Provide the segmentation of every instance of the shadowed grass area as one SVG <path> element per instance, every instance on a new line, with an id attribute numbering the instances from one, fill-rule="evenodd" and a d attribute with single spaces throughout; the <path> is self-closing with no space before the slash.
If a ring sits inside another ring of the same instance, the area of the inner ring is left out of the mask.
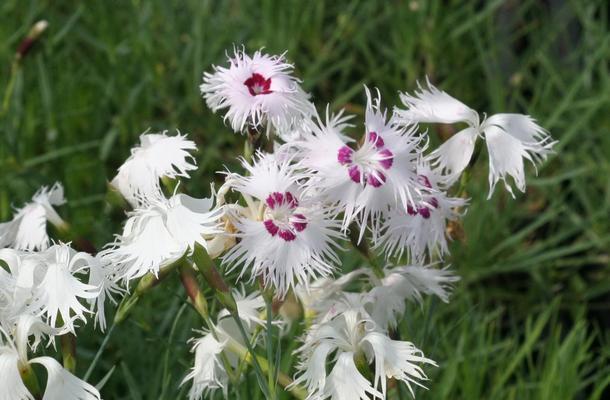
<path id="1" fill-rule="evenodd" d="M 610 245 L 610 65 L 609 7 L 606 1 L 347 1 L 103 1 L 93 2 L 4 0 L 0 5 L 0 94 L 4 97 L 11 80 L 11 65 L 16 48 L 33 23 L 40 19 L 49 20 L 49 28 L 15 72 L 12 91 L 0 113 L 0 221 L 6 220 L 40 185 L 63 181 L 69 202 L 59 210 L 79 233 L 99 247 L 111 240 L 124 217 L 106 207 L 106 184 L 144 130 L 180 130 L 198 142 L 198 170 L 183 186 L 191 193 L 204 196 L 224 164 L 235 169 L 243 140 L 207 109 L 198 91 L 202 72 L 224 61 L 224 53 L 235 45 L 286 53 L 320 109 L 328 102 L 335 110 L 343 107 L 362 118 L 363 84 L 380 88 L 387 107 L 398 103 L 398 90 L 412 90 L 424 77 L 483 113 L 520 112 L 532 115 L 559 140 L 555 155 L 534 174 L 529 166 L 528 191 L 514 200 L 501 189 L 488 201 L 486 155 L 479 157 L 465 188 L 472 204 L 448 260 L 462 277 L 449 305 L 432 299 L 411 308 L 398 331 L 439 363 L 439 368 L 429 370 L 428 390 L 417 389 L 417 398 L 570 399 L 601 399 L 610 381 L 610 274 L 608 249 Z M 176 277 L 145 298 L 129 322 L 115 330 L 90 381 L 95 383 L 116 366 L 101 394 L 110 399 L 184 399 L 186 387 L 178 387 L 191 363 L 186 341 L 202 323 L 189 307 Z M 88 326 L 79 336 L 79 372 L 84 373 L 103 337 Z M 256 399 L 256 378 L 251 372 L 244 384 L 230 390 L 229 398 Z M 451 131 L 430 127 L 432 140 L 438 144 Z M 407 387 L 391 385 L 394 398 L 409 398 Z M 286 338 L 282 353 L 282 365 L 289 365 L 292 355 Z M 345 265 L 352 266 L 360 262 L 348 254 Z"/>

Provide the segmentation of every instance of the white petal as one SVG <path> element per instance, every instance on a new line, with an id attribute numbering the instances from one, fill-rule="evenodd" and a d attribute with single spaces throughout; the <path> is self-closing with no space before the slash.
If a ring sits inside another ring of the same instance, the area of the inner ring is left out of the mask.
<path id="1" fill-rule="evenodd" d="M 371 384 L 358 370 L 354 362 L 354 354 L 350 352 L 341 352 L 326 382 L 326 396 L 329 396 L 331 400 L 369 400 L 371 396 L 380 398 L 384 398 L 383 394 L 375 389 Z"/>
<path id="2" fill-rule="evenodd" d="M 106 327 L 105 308 L 105 302 L 107 298 L 114 304 L 116 304 L 115 295 L 122 295 L 126 293 L 126 289 L 119 285 L 120 273 L 119 266 L 99 256 L 91 257 L 89 268 L 89 279 L 88 284 L 97 288 L 99 292 L 98 296 L 94 299 L 89 299 L 90 309 L 95 312 L 95 324 L 99 324 L 101 331 L 105 331 Z"/>
<path id="3" fill-rule="evenodd" d="M 34 400 L 34 398 L 27 389 L 22 381 L 19 371 L 19 357 L 17 352 L 11 347 L 3 346 L 5 347 L 0 347 L 0 400 Z"/>
<path id="4" fill-rule="evenodd" d="M 319 344 L 312 352 L 305 357 L 298 367 L 300 373 L 291 385 L 294 386 L 304 384 L 310 396 L 314 396 L 323 393 L 326 386 L 326 377 L 327 379 L 326 366 L 327 358 L 332 351 L 336 349 L 336 346 L 331 342 L 324 341 Z"/>
<path id="5" fill-rule="evenodd" d="M 445 302 L 449 302 L 449 294 L 453 284 L 461 279 L 447 268 L 439 269 L 430 267 L 418 266 L 401 266 L 389 270 L 390 274 L 400 274 L 405 280 L 400 282 L 401 289 L 406 296 L 420 302 L 423 294 L 435 295 Z"/>
<path id="6" fill-rule="evenodd" d="M 404 209 L 399 208 L 391 209 L 386 213 L 381 235 L 379 241 L 375 244 L 376 248 L 382 248 L 387 257 L 394 256 L 401 257 L 405 251 L 411 263 L 418 264 L 424 263 L 427 256 L 430 260 L 437 256 L 441 259 L 449 252 L 448 245 L 448 236 L 446 232 L 447 222 L 456 220 L 463 214 L 459 211 L 466 205 L 466 200 L 458 197 L 450 197 L 433 183 L 431 194 L 424 196 L 417 206 L 411 208 L 411 214 Z M 428 214 L 422 215 L 419 211 L 420 206 Z M 428 173 L 426 176 L 431 177 Z M 429 203 L 433 202 L 434 206 Z"/>
<path id="7" fill-rule="evenodd" d="M 188 250 L 192 250 L 196 242 L 207 248 L 206 236 L 213 235 L 221 232 L 218 221 L 222 214 L 223 208 L 210 210 L 212 199 L 196 199 L 179 193 L 168 200 L 164 198 L 151 201 L 132 212 L 124 227 L 123 234 L 113 243 L 111 248 L 107 249 L 100 253 L 101 257 L 120 265 L 122 272 L 122 278 L 128 281 L 142 276 L 149 272 L 157 274 L 161 267 L 177 260 Z"/>
<path id="8" fill-rule="evenodd" d="M 195 142 L 186 139 L 186 135 L 169 136 L 164 132 L 160 134 L 141 134 L 140 139 L 140 146 L 133 148 L 131 155 L 119 169 L 117 174 L 111 183 L 133 206 L 137 206 L 143 200 L 150 198 L 158 198 L 162 196 L 159 181 L 162 177 L 172 178 L 189 176 L 189 171 L 196 169 L 193 156 L 188 152 L 196 150 Z"/>
<path id="9" fill-rule="evenodd" d="M 464 169 L 468 166 L 474 150 L 478 132 L 476 128 L 467 128 L 456 133 L 435 150 L 427 157 L 432 165 L 441 173 L 446 175 L 445 180 L 449 183 L 455 182 L 459 177 Z"/>
<path id="10" fill-rule="evenodd" d="M 100 400 L 100 395 L 97 389 L 91 385 L 75 376 L 65 369 L 54 359 L 50 357 L 40 357 L 31 360 L 30 363 L 37 363 L 42 365 L 47 369 L 48 375 L 47 385 L 44 393 L 43 400 Z"/>
<path id="11" fill-rule="evenodd" d="M 33 352 L 35 352 L 41 341 L 43 336 L 49 336 L 51 340 L 53 337 L 67 332 L 68 328 L 54 328 L 45 323 L 39 316 L 35 316 L 23 314 L 17 318 L 15 325 L 14 336 L 15 345 L 22 361 L 27 360 L 28 347 Z M 33 341 L 29 344 L 29 337 L 31 336 L 35 337 Z"/>
<path id="12" fill-rule="evenodd" d="M 225 387 L 227 383 L 228 377 L 220 359 L 220 355 L 227 342 L 218 342 L 210 332 L 204 336 L 194 341 L 193 347 L 191 351 L 195 353 L 195 357 L 194 366 L 182 382 L 182 385 L 189 381 L 193 381 L 189 394 L 189 400 L 199 400 L 205 395 L 219 388 Z"/>
<path id="13" fill-rule="evenodd" d="M 253 328 L 253 324 L 257 324 L 263 327 L 265 326 L 266 322 L 260 318 L 261 313 L 265 308 L 265 301 L 258 291 L 254 291 L 247 296 L 243 290 L 242 291 L 233 288 L 233 296 L 237 305 L 238 314 L 241 319 L 249 330 Z M 220 320 L 230 315 L 227 309 L 223 309 L 218 314 L 217 319 Z"/>
<path id="14" fill-rule="evenodd" d="M 70 331 L 74 332 L 73 320 L 78 319 L 86 321 L 84 313 L 89 311 L 81 304 L 80 299 L 86 300 L 95 298 L 98 294 L 98 288 L 81 282 L 77 277 L 73 275 L 71 268 L 73 262 L 79 261 L 79 254 L 71 254 L 71 249 L 66 245 L 62 244 L 53 246 L 46 251 L 49 256 L 49 263 L 43 279 L 39 287 L 42 305 L 44 311 L 51 326 L 55 326 L 57 321 L 57 317 L 60 316 Z"/>
<path id="15" fill-rule="evenodd" d="M 186 250 L 186 246 L 176 241 L 167 230 L 162 215 L 152 213 L 142 214 L 137 213 L 130 217 L 134 229 L 131 233 L 120 237 L 114 248 L 103 251 L 102 256 L 107 258 L 112 262 L 120 263 L 124 268 L 122 278 L 128 281 L 138 278 L 149 272 L 158 273 L 161 266 L 179 259 Z"/>
<path id="16" fill-rule="evenodd" d="M 547 157 L 555 143 L 547 133 L 528 116 L 519 114 L 497 114 L 487 119 L 482 128 L 484 132 L 489 154 L 489 178 L 490 190 L 489 197 L 491 197 L 497 182 L 502 180 L 507 191 L 513 195 L 512 189 L 507 180 L 507 176 L 512 176 L 516 186 L 521 192 L 525 191 L 524 159 L 529 160 L 535 166 Z"/>
<path id="17" fill-rule="evenodd" d="M 411 383 L 424 387 L 419 381 L 428 379 L 422 369 L 415 363 L 421 363 L 430 364 L 436 366 L 435 362 L 423 356 L 423 353 L 410 342 L 396 341 L 383 334 L 376 332 L 370 332 L 363 338 L 363 342 L 370 344 L 375 358 L 375 384 L 376 388 L 381 382 L 381 391 L 385 399 L 387 384 L 386 378 L 393 378 L 404 381 L 407 385 L 412 395 L 414 395 Z"/>
<path id="18" fill-rule="evenodd" d="M 296 168 L 290 164 L 290 160 L 279 161 L 273 154 L 258 153 L 251 164 L 242 159 L 242 165 L 248 173 L 243 175 L 235 174 L 230 174 L 228 179 L 231 179 L 233 188 L 241 193 L 258 198 L 264 202 L 269 194 L 275 192 L 283 192 L 296 189 L 295 183 L 304 176 L 297 173 Z"/>
<path id="19" fill-rule="evenodd" d="M 46 213 L 44 207 L 38 204 L 30 203 L 25 206 L 17 212 L 12 221 L 5 223 L 0 231 L 0 246 L 10 247 L 21 250 L 26 250 L 30 251 L 46 249 L 49 245 L 49 239 L 46 228 Z"/>
<path id="20" fill-rule="evenodd" d="M 395 112 L 397 119 L 406 124 L 425 122 L 430 123 L 448 123 L 465 122 L 472 126 L 477 126 L 479 122 L 478 113 L 447 93 L 436 88 L 428 80 L 426 86 L 419 85 L 419 89 L 413 96 L 406 93 L 401 93 L 400 97 L 407 110 L 396 109 Z"/>
<path id="21" fill-rule="evenodd" d="M 169 207 L 166 214 L 165 223 L 169 232 L 176 241 L 185 244 L 192 249 L 197 242 L 207 250 L 207 243 L 203 236 L 208 236 L 222 233 L 218 222 L 222 214 L 222 209 L 212 210 L 213 199 L 198 199 L 182 194 L 178 194 L 169 199 Z"/>

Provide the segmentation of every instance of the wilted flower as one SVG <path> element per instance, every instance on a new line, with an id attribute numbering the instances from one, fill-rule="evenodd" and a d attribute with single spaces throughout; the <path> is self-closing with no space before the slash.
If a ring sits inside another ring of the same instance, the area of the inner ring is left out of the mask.
<path id="1" fill-rule="evenodd" d="M 401 99 L 407 110 L 396 109 L 395 114 L 402 123 L 409 124 L 422 122 L 451 124 L 461 122 L 466 123 L 468 127 L 455 134 L 437 149 L 431 153 L 430 157 L 436 167 L 447 175 L 448 182 L 455 182 L 471 159 L 477 137 L 484 136 L 489 154 L 489 171 L 490 197 L 498 180 L 503 180 L 506 190 L 513 194 L 512 189 L 506 178 L 510 175 L 519 191 L 525 192 L 524 159 L 528 160 L 535 165 L 545 159 L 556 143 L 543 128 L 538 125 L 531 117 L 521 114 L 496 114 L 486 119 L 481 123 L 478 113 L 450 95 L 427 82 L 427 87 L 421 87 L 414 96 L 406 93 L 401 94 Z"/>
<path id="2" fill-rule="evenodd" d="M 57 213 L 54 208 L 65 203 L 63 186 L 59 183 L 55 183 L 51 188 L 44 186 L 37 191 L 33 197 L 31 202 L 27 203 L 23 208 L 16 210 L 16 213 L 11 221 L 0 224 L 0 248 L 5 247 L 11 247 L 16 249 L 29 251 L 46 249 L 50 243 L 46 228 L 47 220 L 59 229 L 65 229 L 66 224 Z"/>
<path id="3" fill-rule="evenodd" d="M 224 119 L 228 120 L 234 132 L 243 132 L 248 128 L 258 129 L 266 124 L 268 133 L 270 127 L 274 127 L 278 133 L 288 132 L 295 128 L 304 118 L 312 114 L 313 106 L 308 100 L 308 96 L 301 88 L 297 79 L 291 75 L 293 66 L 285 61 L 284 56 L 271 56 L 258 51 L 251 57 L 242 50 L 235 49 L 233 57 L 228 56 L 229 68 L 216 66 L 213 73 L 204 73 L 203 83 L 200 87 L 208 106 L 215 112 L 227 108 Z"/>

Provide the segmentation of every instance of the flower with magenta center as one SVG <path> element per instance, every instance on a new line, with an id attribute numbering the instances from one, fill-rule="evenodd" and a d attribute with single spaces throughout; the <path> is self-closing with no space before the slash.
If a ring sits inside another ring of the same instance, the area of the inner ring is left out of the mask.
<path id="1" fill-rule="evenodd" d="M 232 265 L 243 264 L 242 274 L 250 268 L 252 279 L 260 275 L 266 284 L 275 287 L 281 297 L 297 283 L 304 284 L 317 277 L 329 275 L 333 268 L 332 264 L 338 261 L 334 252 L 335 240 L 341 236 L 338 230 L 338 224 L 333 218 L 332 210 L 328 209 L 306 197 L 297 183 L 306 177 L 301 175 L 289 160 L 279 161 L 272 155 L 259 154 L 253 164 L 243 163 L 248 175 L 230 174 L 228 178 L 235 190 L 239 192 L 248 204 L 248 208 L 234 207 L 230 214 L 237 231 L 236 236 L 240 239 L 223 258 L 224 262 Z"/>
<path id="2" fill-rule="evenodd" d="M 215 112 L 226 109 L 224 119 L 228 120 L 234 132 L 244 132 L 250 129 L 266 128 L 267 134 L 272 126 L 279 135 L 290 132 L 313 113 L 314 106 L 308 100 L 309 95 L 302 90 L 299 84 L 299 80 L 292 75 L 293 66 L 285 61 L 284 56 L 271 56 L 258 51 L 251 56 L 240 50 L 235 48 L 233 56 L 228 57 L 229 67 L 214 66 L 214 73 L 204 73 L 203 83 L 200 88 L 208 106 Z"/>
<path id="3" fill-rule="evenodd" d="M 337 206 L 338 210 L 343 211 L 343 227 L 345 231 L 353 220 L 360 224 L 360 239 L 368 226 L 375 237 L 379 232 L 379 222 L 383 212 L 392 207 L 414 205 L 424 187 L 417 180 L 416 167 L 421 151 L 420 147 L 421 137 L 415 133 L 415 127 L 400 128 L 386 117 L 386 111 L 382 109 L 380 96 L 373 97 L 367 88 L 367 106 L 364 127 L 365 133 L 358 147 L 349 146 L 354 141 L 345 135 L 344 130 L 348 127 L 347 118 L 339 114 L 333 117 L 327 116 L 325 124 L 320 119 L 310 124 L 309 131 L 304 133 L 300 139 L 286 145 L 293 151 L 294 156 L 307 171 L 310 177 L 305 184 L 307 190 L 326 203 Z"/>

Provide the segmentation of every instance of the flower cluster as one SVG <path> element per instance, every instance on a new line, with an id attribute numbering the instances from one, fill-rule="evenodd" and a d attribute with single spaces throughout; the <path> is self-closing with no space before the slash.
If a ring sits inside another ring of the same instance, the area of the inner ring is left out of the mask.
<path id="1" fill-rule="evenodd" d="M 236 48 L 225 65 L 204 74 L 201 90 L 209 108 L 222 115 L 235 132 L 245 133 L 250 148 L 260 146 L 241 160 L 241 171 L 223 171 L 224 183 L 207 198 L 195 198 L 182 193 L 179 178 L 187 178 L 196 167 L 196 144 L 184 134 L 145 133 L 109 185 L 125 199 L 130 208 L 121 233 L 97 255 L 77 252 L 64 242 L 49 246 L 46 220 L 66 231 L 67 226 L 52 207 L 65 202 L 61 185 L 41 189 L 25 207 L 16 211 L 15 219 L 0 226 L 0 294 L 0 324 L 4 338 L 0 344 L 0 398 L 31 398 L 19 372 L 31 363 L 40 363 L 50 371 L 45 398 L 100 398 L 97 390 L 69 373 L 50 357 L 27 358 L 28 348 L 35 352 L 42 338 L 74 333 L 91 313 L 102 330 L 106 327 L 104 303 L 128 292 L 134 279 L 153 277 L 160 281 L 164 273 L 178 266 L 186 291 L 207 325 L 191 342 L 195 362 L 182 384 L 190 383 L 189 399 L 197 400 L 220 388 L 227 395 L 229 381 L 235 382 L 246 358 L 261 370 L 253 350 L 273 343 L 257 340 L 266 329 L 280 330 L 296 321 L 303 327 L 296 377 L 281 380 L 288 390 L 305 390 L 307 399 L 386 399 L 389 379 L 403 382 L 411 393 L 427 379 L 424 368 L 437 364 L 395 330 L 405 316 L 407 301 L 420 302 L 428 294 L 447 302 L 452 286 L 460 279 L 443 264 L 449 252 L 448 223 L 458 223 L 469 203 L 456 183 L 471 160 L 478 136 L 485 139 L 489 155 L 490 197 L 499 180 L 512 195 L 511 177 L 519 191 L 525 191 L 524 159 L 537 164 L 550 153 L 555 142 L 531 117 L 519 114 L 497 114 L 480 121 L 478 113 L 429 83 L 414 94 L 401 93 L 402 106 L 386 109 L 379 91 L 363 87 L 366 104 L 361 122 L 343 112 L 319 114 L 283 56 L 274 56 L 258 51 L 251 56 Z M 436 149 L 430 149 L 428 133 L 421 123 L 468 124 Z M 226 308 L 211 318 L 205 299 L 190 276 L 198 269 Z M 347 247 L 358 253 L 363 266 L 346 273 L 342 261 Z M 305 318 L 296 320 L 287 307 L 296 298 Z M 227 281 L 253 288 L 250 292 L 230 290 Z M 263 148 L 258 133 L 268 142 Z M 277 313 L 272 316 L 271 297 Z M 214 269 L 217 259 L 223 270 Z"/>
<path id="2" fill-rule="evenodd" d="M 36 252 L 5 248 L 0 251 L 0 273 L 0 398 L 13 399 L 35 399 L 24 385 L 33 372 L 30 364 L 41 364 L 48 372 L 47 385 L 44 395 L 44 399 L 100 399 L 97 389 L 73 375 L 53 358 L 48 356 L 29 358 L 28 351 L 36 352 L 45 337 L 50 345 L 55 343 L 53 338 L 76 333 L 77 323 L 86 323 L 88 315 L 95 313 L 100 325 L 105 325 L 104 300 L 120 289 L 115 285 L 109 266 L 99 259 L 86 253 L 74 251 L 68 244 L 58 243 L 45 250 Z"/>

